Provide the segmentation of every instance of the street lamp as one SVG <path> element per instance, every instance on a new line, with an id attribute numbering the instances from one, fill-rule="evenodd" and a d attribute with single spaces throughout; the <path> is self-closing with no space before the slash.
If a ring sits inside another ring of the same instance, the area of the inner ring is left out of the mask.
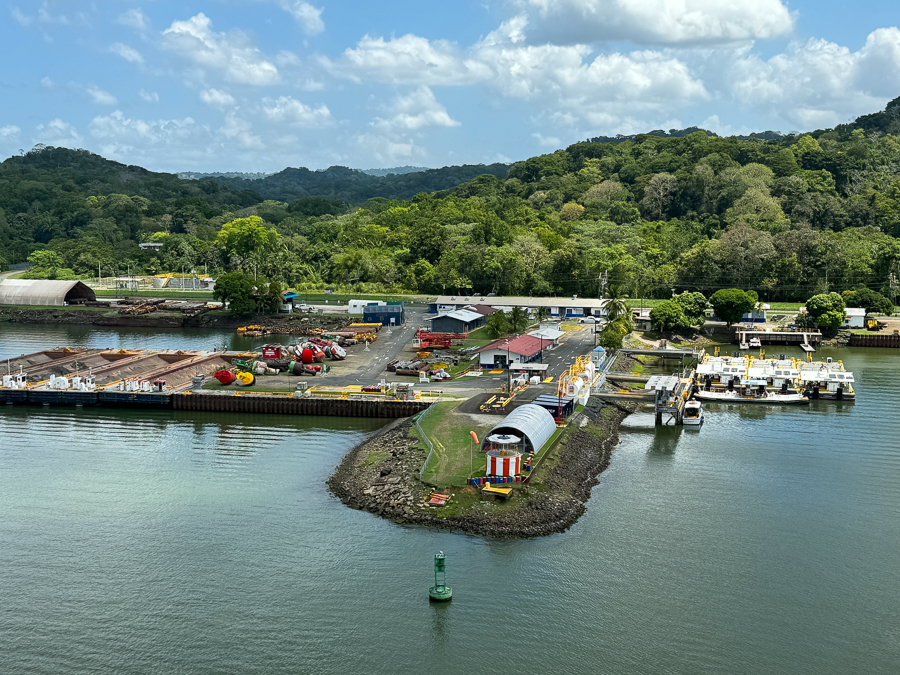
<path id="1" fill-rule="evenodd" d="M 510 360 L 509 339 L 507 339 L 505 343 L 507 350 L 507 363 L 506 361 L 508 378 L 507 395 L 508 399 L 511 395 L 511 365 Z"/>

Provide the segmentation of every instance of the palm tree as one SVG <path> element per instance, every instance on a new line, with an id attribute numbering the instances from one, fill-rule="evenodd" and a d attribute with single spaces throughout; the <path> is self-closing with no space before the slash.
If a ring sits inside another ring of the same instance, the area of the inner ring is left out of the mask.
<path id="1" fill-rule="evenodd" d="M 526 327 L 528 323 L 528 318 L 526 312 L 520 307 L 516 306 L 511 311 L 508 318 L 510 327 L 513 332 L 518 332 Z"/>
<path id="2" fill-rule="evenodd" d="M 617 290 L 612 289 L 607 297 L 605 306 L 607 322 L 611 323 L 624 316 L 627 317 L 630 323 L 631 317 L 630 307 L 627 303 L 628 295 L 620 295 Z"/>

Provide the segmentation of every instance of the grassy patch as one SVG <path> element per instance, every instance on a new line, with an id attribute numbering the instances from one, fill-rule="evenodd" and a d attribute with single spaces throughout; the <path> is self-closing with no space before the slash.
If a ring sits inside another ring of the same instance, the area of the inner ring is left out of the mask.
<path id="1" fill-rule="evenodd" d="M 422 477 L 425 481 L 441 486 L 464 484 L 471 471 L 483 473 L 486 461 L 472 440 L 469 432 L 474 430 L 480 439 L 500 420 L 489 416 L 484 416 L 484 421 L 475 421 L 467 415 L 456 413 L 459 401 L 437 403 L 435 407 L 419 424 L 434 446 L 434 451 Z M 427 448 L 423 440 L 420 447 Z"/>
<path id="2" fill-rule="evenodd" d="M 368 454 L 363 463 L 364 466 L 379 463 L 387 459 L 388 455 L 388 451 L 373 451 Z"/>

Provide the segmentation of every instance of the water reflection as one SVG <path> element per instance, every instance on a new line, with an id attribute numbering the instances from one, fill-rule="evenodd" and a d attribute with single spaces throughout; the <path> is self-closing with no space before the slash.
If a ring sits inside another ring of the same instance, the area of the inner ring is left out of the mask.
<path id="1" fill-rule="evenodd" d="M 666 457 L 672 457 L 674 454 L 683 429 L 682 427 L 668 427 L 662 426 L 657 428 L 652 441 L 648 449 L 647 454 L 651 456 Z"/>
<path id="2" fill-rule="evenodd" d="M 451 612 L 452 608 L 450 602 L 430 602 L 431 607 L 432 625 L 432 647 L 434 653 L 445 654 L 450 643 L 449 637 L 452 626 L 451 620 L 452 616 Z"/>

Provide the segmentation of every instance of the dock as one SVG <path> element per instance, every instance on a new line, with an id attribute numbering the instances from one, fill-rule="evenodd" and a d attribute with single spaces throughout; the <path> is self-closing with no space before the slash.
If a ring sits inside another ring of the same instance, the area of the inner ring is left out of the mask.
<path id="1" fill-rule="evenodd" d="M 251 388 L 203 390 L 203 381 L 214 373 L 262 358 L 258 353 L 206 351 L 62 349 L 44 351 L 5 360 L 6 372 L 0 381 L 0 404 L 124 407 L 212 412 L 390 418 L 411 416 L 427 408 L 433 399 L 425 400 L 405 383 L 373 393 L 362 392 L 362 387 L 340 388 L 318 386 L 305 378 L 297 377 L 298 391 L 282 393 L 256 392 Z"/>
<path id="2" fill-rule="evenodd" d="M 762 330 L 737 327 L 733 339 L 734 344 L 748 343 L 750 339 L 754 338 L 758 339 L 762 345 L 769 345 L 776 344 L 800 346 L 804 351 L 813 352 L 822 340 L 822 333 L 816 330 L 788 331 Z"/>

